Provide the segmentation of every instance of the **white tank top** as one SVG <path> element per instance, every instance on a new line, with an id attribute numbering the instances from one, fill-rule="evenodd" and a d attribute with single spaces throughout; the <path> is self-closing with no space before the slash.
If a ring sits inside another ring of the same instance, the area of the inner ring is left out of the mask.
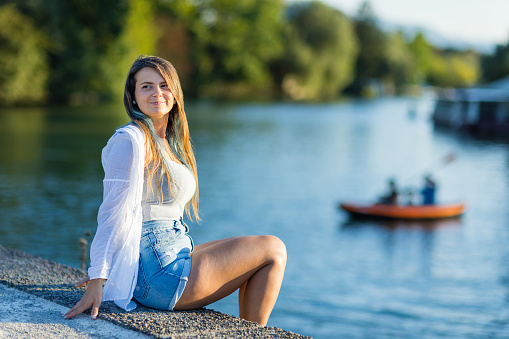
<path id="1" fill-rule="evenodd" d="M 163 199 L 161 199 L 161 191 L 157 184 L 157 175 L 154 174 L 151 183 L 148 182 L 148 172 L 145 167 L 143 192 L 142 201 L 142 205 L 143 221 L 158 220 L 179 220 L 183 215 L 186 204 L 191 200 L 195 193 L 196 189 L 196 185 L 192 171 L 184 165 L 177 163 L 173 161 L 169 161 L 169 168 L 172 184 L 172 192 L 170 192 L 167 178 L 163 175 L 162 189 Z M 153 187 L 149 190 L 149 183 Z"/>

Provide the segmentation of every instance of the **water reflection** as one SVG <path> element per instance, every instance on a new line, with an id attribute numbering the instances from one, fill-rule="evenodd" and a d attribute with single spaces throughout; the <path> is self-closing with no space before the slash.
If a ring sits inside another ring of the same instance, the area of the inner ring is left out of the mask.
<path id="1" fill-rule="evenodd" d="M 32 170 L 36 170 L 43 156 L 44 140 L 47 128 L 46 113 L 44 109 L 40 108 L 31 108 L 20 111 L 18 110 L 7 110 L 1 115 L 2 121 L 0 125 L 0 143 L 2 146 L 0 154 L 0 163 L 4 169 L 9 174 L 20 173 L 20 168 L 24 168 Z"/>
<path id="2" fill-rule="evenodd" d="M 431 279 L 434 274 L 435 259 L 437 255 L 436 242 L 437 234 L 446 230 L 455 230 L 462 226 L 462 218 L 454 218 L 438 220 L 405 220 L 371 219 L 350 217 L 339 224 L 340 237 L 346 238 L 342 243 L 349 242 L 351 247 L 356 247 L 364 250 L 348 252 L 355 253 L 350 259 L 356 261 L 357 265 L 364 266 L 371 270 L 385 270 L 389 275 L 395 278 L 408 277 L 419 277 L 419 279 Z"/>
<path id="3" fill-rule="evenodd" d="M 458 217 L 442 219 L 428 220 L 403 220 L 381 219 L 371 219 L 359 217 L 350 217 L 347 220 L 341 223 L 341 229 L 352 227 L 358 227 L 365 224 L 376 225 L 393 231 L 399 228 L 414 229 L 421 229 L 427 231 L 432 231 L 437 228 L 452 227 L 460 227 L 462 223 L 462 217 Z"/>
<path id="4" fill-rule="evenodd" d="M 80 258 L 80 248 L 79 239 L 85 235 L 87 231 L 95 232 L 95 220 L 102 193 L 102 170 L 100 162 L 100 151 L 116 127 L 129 120 L 118 106 L 104 105 L 93 107 L 79 107 L 72 110 L 68 107 L 24 108 L 2 109 L 0 115 L 3 122 L 0 126 L 0 142 L 2 146 L 0 154 L 0 208 L 2 212 L 2 224 L 0 228 L 0 243 L 75 266 Z"/>

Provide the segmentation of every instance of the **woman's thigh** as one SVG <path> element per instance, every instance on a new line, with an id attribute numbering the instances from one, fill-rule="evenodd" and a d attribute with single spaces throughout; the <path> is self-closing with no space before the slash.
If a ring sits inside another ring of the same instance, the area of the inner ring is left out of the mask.
<path id="1" fill-rule="evenodd" d="M 238 238 L 241 238 L 239 237 L 230 237 L 232 238 L 228 238 L 211 241 L 197 245 L 195 245 L 194 250 L 194 251 L 198 251 L 210 246 L 227 241 Z"/>
<path id="2" fill-rule="evenodd" d="M 203 307 L 227 296 L 239 288 L 258 270 L 269 263 L 273 258 L 271 251 L 284 251 L 284 245 L 278 238 L 271 236 L 246 236 L 226 239 L 203 244 L 207 246 L 196 246 L 191 255 L 192 264 L 188 282 L 182 295 L 175 307 L 176 310 L 191 309 Z"/>

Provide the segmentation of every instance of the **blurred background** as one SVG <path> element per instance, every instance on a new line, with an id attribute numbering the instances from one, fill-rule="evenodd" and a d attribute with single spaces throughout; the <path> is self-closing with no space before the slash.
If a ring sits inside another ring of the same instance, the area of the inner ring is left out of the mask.
<path id="1" fill-rule="evenodd" d="M 387 18 L 380 18 L 375 7 L 368 2 L 339 0 L 326 3 L 319 2 L 252 0 L 114 0 L 106 2 L 97 0 L 31 0 L 9 1 L 1 0 L 0 4 L 1 68 L 0 98 L 3 105 L 16 104 L 24 105 L 46 103 L 89 104 L 118 98 L 122 93 L 125 74 L 135 58 L 141 54 L 155 54 L 172 61 L 179 72 L 186 95 L 190 97 L 313 100 L 335 99 L 344 94 L 370 96 L 381 94 L 400 94 L 415 90 L 412 86 L 466 87 L 481 82 L 489 82 L 509 74 L 507 62 L 509 29 L 502 19 L 508 4 L 500 0 L 474 1 L 458 12 L 457 2 L 445 4 L 433 1 L 425 4 L 397 1 L 375 2 Z M 341 6 L 348 8 L 348 15 L 341 10 Z"/>
<path id="2" fill-rule="evenodd" d="M 121 102 L 127 70 L 139 54 L 158 55 L 171 61 L 179 73 L 186 99 L 186 110 L 197 156 L 202 223 L 189 223 L 195 243 L 244 234 L 275 234 L 287 244 L 288 262 L 284 283 L 268 325 L 319 338 L 462 338 L 503 337 L 509 332 L 509 150 L 509 22 L 502 15 L 509 12 L 509 3 L 495 0 L 464 2 L 361 1 L 197 0 L 51 0 L 0 1 L 0 244 L 78 268 L 88 261 L 83 255 L 95 232 L 97 211 L 102 199 L 102 171 L 99 154 L 116 127 L 129 122 Z M 431 221 L 379 220 L 355 219 L 338 208 L 340 202 L 374 203 L 386 190 L 388 178 L 396 179 L 400 188 L 419 190 L 429 172 L 437 182 L 437 204 L 465 201 L 468 211 L 459 218 Z M 238 316 L 236 294 L 209 307 Z M 454 161 L 442 162 L 454 153 Z"/>

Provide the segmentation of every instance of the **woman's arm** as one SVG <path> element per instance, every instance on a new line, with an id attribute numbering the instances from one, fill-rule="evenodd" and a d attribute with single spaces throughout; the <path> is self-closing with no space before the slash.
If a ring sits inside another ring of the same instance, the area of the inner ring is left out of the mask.
<path id="1" fill-rule="evenodd" d="M 88 271 L 89 277 L 74 285 L 77 287 L 88 286 L 81 300 L 68 312 L 63 316 L 67 319 L 73 317 L 92 307 L 91 318 L 96 319 L 103 296 L 103 287 L 108 276 L 115 255 L 121 245 L 122 237 L 126 227 L 125 223 L 127 211 L 130 183 L 131 168 L 133 163 L 133 144 L 126 134 L 113 137 L 103 151 L 103 165 L 105 174 L 103 200 L 98 212 L 98 227 L 92 243 L 90 253 L 91 265 Z"/>
<path id="2" fill-rule="evenodd" d="M 88 272 L 91 279 L 101 278 L 105 279 L 108 278 L 109 271 L 115 254 L 121 246 L 122 234 L 125 233 L 126 223 L 126 215 L 133 212 L 127 211 L 129 195 L 131 170 L 133 163 L 133 145 L 127 134 L 121 134 L 116 136 L 109 141 L 110 145 L 103 150 L 102 161 L 105 174 L 103 182 L 103 202 L 99 208 L 97 220 L 98 224 L 97 230 L 91 245 L 90 254 L 91 264 Z"/>

